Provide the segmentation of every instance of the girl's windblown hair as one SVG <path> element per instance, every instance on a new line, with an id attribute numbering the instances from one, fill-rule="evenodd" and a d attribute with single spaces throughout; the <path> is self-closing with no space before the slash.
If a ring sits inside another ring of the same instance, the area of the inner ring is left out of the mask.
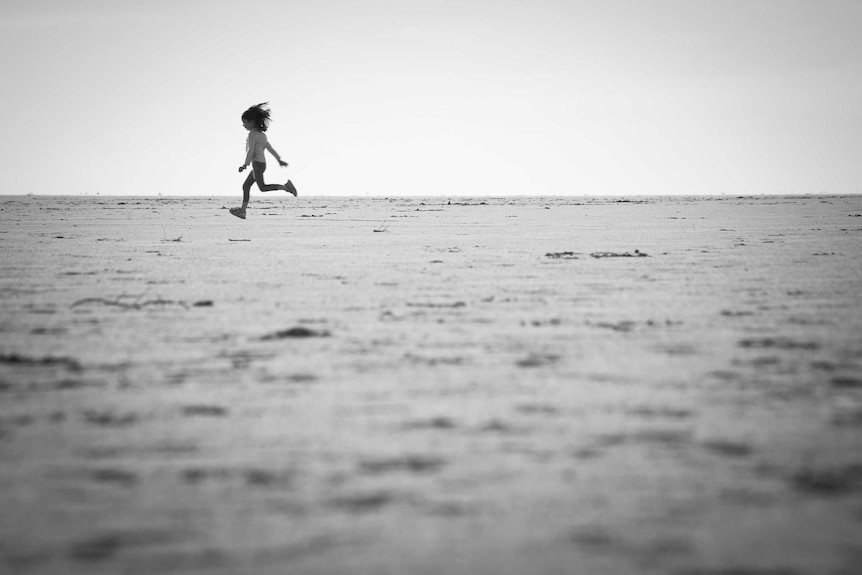
<path id="1" fill-rule="evenodd" d="M 249 120 L 254 123 L 254 124 L 259 131 L 264 132 L 268 129 L 271 118 L 270 111 L 268 107 L 268 102 L 264 102 L 250 107 L 242 114 L 241 119 L 244 120 Z"/>

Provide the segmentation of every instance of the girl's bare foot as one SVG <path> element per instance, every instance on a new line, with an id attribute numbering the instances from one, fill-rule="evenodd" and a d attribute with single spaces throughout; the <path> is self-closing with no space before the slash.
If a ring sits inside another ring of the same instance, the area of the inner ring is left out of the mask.
<path id="1" fill-rule="evenodd" d="M 299 194 L 298 193 L 295 187 L 289 179 L 286 184 L 284 186 L 286 191 L 290 193 L 295 197 Z"/>

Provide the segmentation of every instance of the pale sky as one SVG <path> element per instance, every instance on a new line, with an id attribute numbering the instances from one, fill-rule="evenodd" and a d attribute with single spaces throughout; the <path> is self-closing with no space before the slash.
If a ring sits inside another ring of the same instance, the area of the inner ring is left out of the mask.
<path id="1" fill-rule="evenodd" d="M 0 168 L 0 194 L 239 195 L 246 134 L 239 117 L 249 105 L 269 100 L 274 115 L 269 140 L 292 166 L 284 170 L 270 158 L 267 181 L 281 183 L 290 176 L 303 195 L 568 195 L 862 193 L 862 0 L 3 0 L 0 6 Z"/>

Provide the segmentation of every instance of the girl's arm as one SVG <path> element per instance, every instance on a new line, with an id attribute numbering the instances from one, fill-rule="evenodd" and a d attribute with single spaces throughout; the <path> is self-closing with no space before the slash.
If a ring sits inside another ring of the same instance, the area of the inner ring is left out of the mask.
<path id="1" fill-rule="evenodd" d="M 239 172 L 243 171 L 251 164 L 253 156 L 254 150 L 254 144 L 252 136 L 250 131 L 249 137 L 247 141 L 247 154 L 243 165 L 239 167 Z"/>
<path id="2" fill-rule="evenodd" d="M 274 156 L 281 166 L 286 166 L 289 164 L 288 163 L 282 160 L 280 156 L 271 145 L 267 140 L 267 142 L 265 148 Z"/>

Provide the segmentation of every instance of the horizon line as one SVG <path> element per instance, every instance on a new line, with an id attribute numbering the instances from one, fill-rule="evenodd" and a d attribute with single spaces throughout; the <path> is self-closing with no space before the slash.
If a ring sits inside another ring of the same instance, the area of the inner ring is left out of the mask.
<path id="1" fill-rule="evenodd" d="M 393 198 L 406 199 L 439 198 L 499 199 L 518 198 L 538 199 L 543 198 L 696 198 L 745 198 L 768 197 L 817 197 L 821 198 L 832 197 L 861 196 L 861 191 L 853 192 L 768 192 L 756 193 L 688 194 L 554 194 L 471 195 L 451 194 L 405 195 L 303 195 L 294 199 L 312 198 L 317 199 L 389 199 Z M 17 194 L 0 194 L 0 199 L 29 198 L 118 198 L 173 199 L 224 199 L 237 197 L 237 195 L 152 195 L 148 194 L 136 195 L 113 194 L 109 195 L 93 194 L 41 194 L 37 193 Z M 258 196 L 258 201 L 270 199 Z"/>

